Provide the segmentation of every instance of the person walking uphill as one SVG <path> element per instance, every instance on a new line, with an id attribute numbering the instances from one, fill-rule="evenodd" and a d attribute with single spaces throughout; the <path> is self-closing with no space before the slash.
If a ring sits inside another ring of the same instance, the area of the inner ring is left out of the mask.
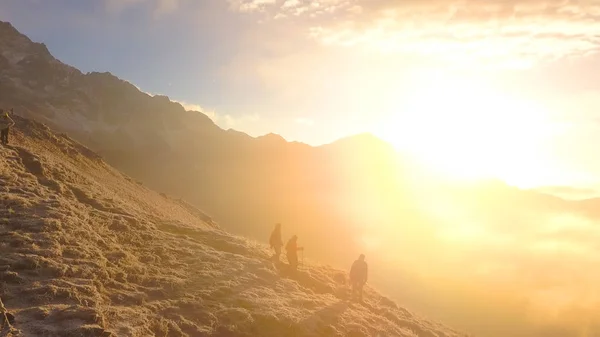
<path id="1" fill-rule="evenodd" d="M 272 258 L 279 262 L 281 251 L 282 246 L 283 248 L 283 244 L 281 232 L 281 224 L 277 223 L 274 229 L 271 234 L 269 242 L 270 243 L 270 247 L 275 250 L 275 254 Z"/>
<path id="2" fill-rule="evenodd" d="M 352 265 L 349 276 L 352 287 L 352 299 L 356 298 L 357 293 L 358 294 L 358 298 L 361 303 L 362 299 L 363 286 L 366 284 L 368 276 L 368 266 L 365 260 L 365 255 L 361 254 L 358 259 Z"/>
<path id="3" fill-rule="evenodd" d="M 294 271 L 297 269 L 298 263 L 298 258 L 297 251 L 300 250 L 304 250 L 304 248 L 302 247 L 298 247 L 297 244 L 297 238 L 299 238 L 295 235 L 287 242 L 286 247 L 287 257 L 290 267 L 291 270 Z"/>
<path id="4" fill-rule="evenodd" d="M 3 145 L 7 145 L 8 144 L 8 140 L 9 128 L 13 126 L 14 126 L 15 122 L 11 119 L 8 113 L 9 112 L 4 112 L 1 108 L 0 111 L 0 138 Z"/>

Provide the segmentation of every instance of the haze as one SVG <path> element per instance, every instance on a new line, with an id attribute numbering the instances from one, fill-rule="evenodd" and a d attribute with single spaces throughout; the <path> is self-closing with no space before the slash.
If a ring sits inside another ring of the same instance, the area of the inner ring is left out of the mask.
<path id="1" fill-rule="evenodd" d="M 0 2 L 0 20 L 9 21 L 35 41 L 44 42 L 55 57 L 83 71 L 108 71 L 152 95 L 167 95 L 189 110 L 202 112 L 222 128 L 245 132 L 259 140 L 234 133 L 198 132 L 196 142 L 169 149 L 167 160 L 156 160 L 163 149 L 148 145 L 146 153 L 130 154 L 127 143 L 115 143 L 103 153 L 111 163 L 160 190 L 180 195 L 211 214 L 225 228 L 264 242 L 274 224 L 281 221 L 286 238 L 297 232 L 309 258 L 345 268 L 361 253 L 365 253 L 373 275 L 371 283 L 410 309 L 480 336 L 590 337 L 600 335 L 600 222 L 600 201 L 595 199 L 600 179 L 599 141 L 600 82 L 594 74 L 599 65 L 600 4 L 596 1 L 445 1 L 325 0 L 317 2 L 298 0 L 152 0 L 60 1 L 7 0 Z"/>

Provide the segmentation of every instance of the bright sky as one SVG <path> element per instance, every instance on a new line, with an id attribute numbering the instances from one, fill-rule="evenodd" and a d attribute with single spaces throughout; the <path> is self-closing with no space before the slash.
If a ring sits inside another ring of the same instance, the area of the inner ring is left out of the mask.
<path id="1" fill-rule="evenodd" d="M 35 41 L 45 42 L 54 56 L 85 71 L 109 71 L 148 92 L 164 94 L 191 107 L 199 106 L 223 127 L 239 129 L 255 136 L 275 131 L 288 139 L 317 145 L 357 132 L 371 131 L 447 171 L 469 176 L 495 175 L 519 186 L 550 184 L 592 184 L 600 174 L 600 162 L 596 147 L 600 137 L 600 83 L 594 73 L 599 67 L 600 4 L 594 0 L 496 0 L 474 1 L 402 0 L 109 0 L 99 1 L 63 0 L 3 0 L 0 4 L 0 19 L 11 23 Z"/>

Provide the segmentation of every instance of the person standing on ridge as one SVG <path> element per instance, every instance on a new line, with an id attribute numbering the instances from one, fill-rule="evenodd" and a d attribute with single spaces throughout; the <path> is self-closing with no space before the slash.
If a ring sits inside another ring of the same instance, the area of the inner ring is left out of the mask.
<path id="1" fill-rule="evenodd" d="M 8 112 L 4 112 L 1 108 L 0 110 L 0 138 L 3 145 L 8 145 L 8 140 L 9 128 L 15 125 L 15 123 L 9 115 Z"/>
<path id="2" fill-rule="evenodd" d="M 362 299 L 363 286 L 366 284 L 368 276 L 368 266 L 365 260 L 365 255 L 361 254 L 358 260 L 354 261 L 351 267 L 349 278 L 352 286 L 352 299 L 356 298 L 357 293 L 358 294 L 358 298 L 361 303 Z"/>
<path id="3" fill-rule="evenodd" d="M 275 254 L 272 258 L 279 262 L 281 251 L 281 247 L 282 249 L 283 245 L 281 230 L 281 224 L 277 223 L 274 229 L 271 234 L 269 242 L 270 243 L 270 247 L 275 250 Z"/>
<path id="4" fill-rule="evenodd" d="M 297 269 L 298 263 L 298 258 L 297 251 L 300 250 L 304 250 L 304 248 L 302 247 L 298 247 L 297 244 L 297 235 L 295 235 L 287 242 L 286 247 L 287 257 L 291 270 L 294 271 Z"/>

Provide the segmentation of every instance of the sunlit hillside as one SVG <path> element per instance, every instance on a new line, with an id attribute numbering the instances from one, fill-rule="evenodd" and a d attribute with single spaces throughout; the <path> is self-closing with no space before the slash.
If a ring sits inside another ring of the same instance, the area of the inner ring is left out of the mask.
<path id="1" fill-rule="evenodd" d="M 3 253 L 0 259 L 0 298 L 4 305 L 1 313 L 1 336 L 97 336 L 370 336 L 464 336 L 440 324 L 428 321 L 399 306 L 370 286 L 366 287 L 364 304 L 350 300 L 346 271 L 305 260 L 297 273 L 290 273 L 285 262 L 274 263 L 266 245 L 230 234 L 220 228 L 206 215 L 183 200 L 155 192 L 109 166 L 96 154 L 63 134 L 56 134 L 41 124 L 15 117 L 18 124 L 10 145 L 0 147 L 0 243 Z"/>

